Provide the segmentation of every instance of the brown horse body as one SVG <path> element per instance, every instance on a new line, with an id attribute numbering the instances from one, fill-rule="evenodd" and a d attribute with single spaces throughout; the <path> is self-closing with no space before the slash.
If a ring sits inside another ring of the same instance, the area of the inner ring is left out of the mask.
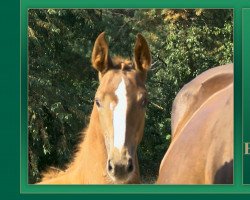
<path id="1" fill-rule="evenodd" d="M 211 69 L 201 74 L 188 84 L 184 86 L 175 99 L 172 110 L 172 141 L 169 148 L 162 161 L 157 182 L 159 184 L 229 184 L 233 182 L 233 65 L 229 64 Z"/>
<path id="2" fill-rule="evenodd" d="M 38 184 L 114 184 L 139 183 L 140 181 L 137 153 L 137 147 L 141 140 L 143 135 L 145 112 L 146 92 L 145 83 L 147 70 L 149 69 L 151 61 L 150 52 L 146 41 L 139 33 L 136 41 L 134 54 L 135 58 L 134 62 L 117 58 L 112 61 L 108 53 L 108 46 L 103 33 L 97 37 L 92 54 L 92 64 L 95 69 L 99 71 L 99 78 L 100 84 L 97 90 L 95 98 L 95 103 L 92 112 L 89 125 L 84 134 L 84 139 L 80 144 L 72 162 L 65 171 L 61 172 L 49 171 L 44 174 L 43 180 Z"/>

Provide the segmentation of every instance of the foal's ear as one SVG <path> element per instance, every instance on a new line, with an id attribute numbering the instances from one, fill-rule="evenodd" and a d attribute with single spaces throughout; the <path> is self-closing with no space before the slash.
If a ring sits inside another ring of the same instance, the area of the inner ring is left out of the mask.
<path id="1" fill-rule="evenodd" d="M 102 73 L 105 73 L 108 69 L 108 68 L 112 67 L 112 62 L 109 56 L 108 51 L 108 46 L 107 42 L 105 38 L 105 32 L 102 32 L 97 38 L 95 42 L 94 47 L 92 53 L 92 66 L 97 70 Z"/>
<path id="2" fill-rule="evenodd" d="M 144 71 L 144 72 L 148 71 L 151 65 L 151 56 L 150 52 L 149 47 L 146 40 L 141 34 L 137 34 L 137 38 L 136 40 L 134 53 L 136 68 L 137 70 Z"/>

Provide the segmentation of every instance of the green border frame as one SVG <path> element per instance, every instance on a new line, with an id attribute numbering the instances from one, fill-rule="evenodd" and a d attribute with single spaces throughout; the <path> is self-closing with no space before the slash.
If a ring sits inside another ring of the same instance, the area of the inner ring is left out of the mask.
<path id="1" fill-rule="evenodd" d="M 250 7 L 250 3 L 243 0 L 208 0 L 206 1 L 192 0 L 187 1 L 183 0 L 170 1 L 172 2 L 158 0 L 144 1 L 137 1 L 131 0 L 121 1 L 109 0 L 103 1 L 97 0 L 93 1 L 89 0 L 81 1 L 83 0 L 59 0 L 61 1 L 43 0 L 36 1 L 28 0 L 21 0 L 20 4 L 21 20 L 21 64 L 20 68 L 21 82 L 21 96 L 20 100 L 21 106 L 21 111 L 20 115 L 21 119 L 20 126 L 21 130 L 20 135 L 20 145 L 21 149 L 20 154 L 20 193 L 35 193 L 46 194 L 50 193 L 61 194 L 70 194 L 74 193 L 89 194 L 181 194 L 205 194 L 209 193 L 218 194 L 239 194 L 246 193 L 250 194 L 250 187 L 242 187 L 242 164 L 241 160 L 242 150 L 242 138 L 240 133 L 242 132 L 242 87 L 241 83 L 242 79 L 242 59 L 241 61 L 242 47 L 241 39 L 242 33 L 242 26 L 241 22 L 242 18 L 242 8 L 246 7 Z M 234 59 L 235 73 L 234 77 L 235 83 L 234 87 L 235 95 L 234 132 L 235 136 L 234 143 L 235 162 L 234 167 L 234 185 L 114 185 L 104 185 L 100 186 L 96 185 L 80 185 L 58 186 L 36 185 L 28 184 L 27 173 L 27 87 L 27 9 L 32 8 L 166 8 L 225 8 L 234 9 L 234 21 L 235 25 L 234 30 Z"/>
<path id="2" fill-rule="evenodd" d="M 243 122 L 242 120 L 243 128 L 243 134 L 242 138 L 243 150 L 242 154 L 243 170 L 242 172 L 243 182 L 244 185 L 249 185 L 250 187 L 250 170 L 249 172 L 250 164 L 250 155 L 244 155 L 244 143 L 246 142 L 250 142 L 250 127 L 249 122 L 250 118 L 249 114 L 250 108 L 250 93 L 245 91 L 250 91 L 250 86 L 248 76 L 250 73 L 250 59 L 249 55 L 250 51 L 250 45 L 249 47 L 250 41 L 250 8 L 244 8 L 242 12 L 242 26 L 243 24 L 242 31 L 242 65 L 243 69 L 242 74 L 243 92 L 242 96 L 243 104 Z"/>

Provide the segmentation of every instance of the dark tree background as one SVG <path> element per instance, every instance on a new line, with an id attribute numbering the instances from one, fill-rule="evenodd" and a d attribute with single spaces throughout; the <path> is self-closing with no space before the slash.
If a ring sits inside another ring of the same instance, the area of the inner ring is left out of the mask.
<path id="1" fill-rule="evenodd" d="M 97 72 L 90 66 L 91 54 L 94 42 L 99 33 L 105 31 L 109 43 L 111 53 L 127 57 L 133 57 L 133 48 L 137 33 L 142 33 L 147 40 L 150 46 L 153 60 L 152 67 L 148 74 L 147 86 L 149 93 L 150 103 L 147 109 L 145 131 L 143 140 L 138 150 L 140 166 L 142 177 L 144 183 L 153 183 L 157 176 L 160 162 L 169 145 L 171 137 L 170 120 L 172 102 L 180 88 L 186 83 L 205 70 L 215 66 L 233 62 L 233 10 L 223 9 L 30 9 L 28 26 L 29 50 L 29 95 L 28 102 L 29 124 L 28 128 L 29 146 L 29 182 L 33 183 L 39 181 L 41 177 L 41 172 L 49 166 L 53 166 L 63 168 L 71 159 L 82 130 L 86 127 L 89 121 L 89 116 L 92 109 L 94 96 L 98 83 Z"/>

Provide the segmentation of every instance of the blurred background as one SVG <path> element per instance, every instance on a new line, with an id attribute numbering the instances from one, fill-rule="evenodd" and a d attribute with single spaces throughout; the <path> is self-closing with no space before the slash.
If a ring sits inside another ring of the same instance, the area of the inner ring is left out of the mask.
<path id="1" fill-rule="evenodd" d="M 29 183 L 34 183 L 40 180 L 42 171 L 51 166 L 62 168 L 71 160 L 82 131 L 88 124 L 96 89 L 98 85 L 98 74 L 91 66 L 91 53 L 95 39 L 104 30 L 109 44 L 111 55 L 119 55 L 132 59 L 136 34 L 141 33 L 147 40 L 151 50 L 152 58 L 152 67 L 148 74 L 147 86 L 150 102 L 147 109 L 144 137 L 138 149 L 139 163 L 143 183 L 153 183 L 157 177 L 160 163 L 171 141 L 171 111 L 172 103 L 177 93 L 185 84 L 204 71 L 212 67 L 233 62 L 233 9 L 228 9 L 29 9 L 28 26 L 28 50 L 29 68 L 28 72 L 29 86 L 28 102 L 29 178 Z"/>

